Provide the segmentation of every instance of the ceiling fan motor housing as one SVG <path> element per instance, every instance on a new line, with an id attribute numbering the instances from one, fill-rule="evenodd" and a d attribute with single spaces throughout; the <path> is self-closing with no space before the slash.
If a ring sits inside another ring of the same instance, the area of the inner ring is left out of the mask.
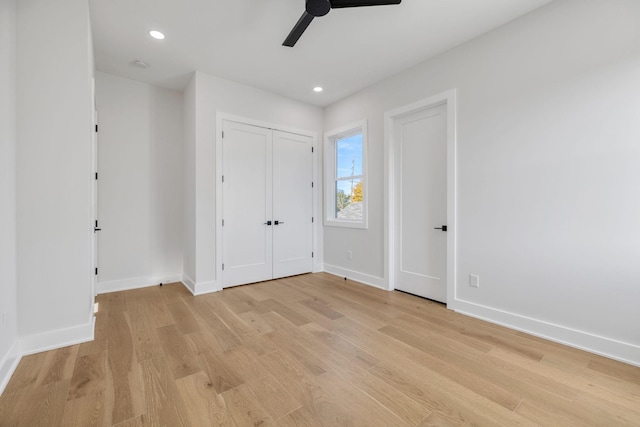
<path id="1" fill-rule="evenodd" d="M 379 6 L 396 4 L 400 4 L 402 0 L 306 0 L 305 7 L 305 11 L 293 28 L 283 43 L 283 46 L 293 47 L 315 17 L 325 16 L 332 8 L 349 8 L 367 6 Z"/>
<path id="2" fill-rule="evenodd" d="M 306 0 L 306 12 L 315 17 L 319 17 L 325 15 L 330 11 L 331 7 L 329 0 Z"/>

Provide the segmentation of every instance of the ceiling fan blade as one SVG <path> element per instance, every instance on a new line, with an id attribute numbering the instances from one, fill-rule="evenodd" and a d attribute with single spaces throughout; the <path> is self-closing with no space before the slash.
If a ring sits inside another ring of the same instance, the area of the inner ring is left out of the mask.
<path id="1" fill-rule="evenodd" d="M 305 11 L 302 15 L 289 34 L 283 43 L 283 46 L 293 47 L 309 25 L 315 17 Z"/>
<path id="2" fill-rule="evenodd" d="M 330 0 L 331 6 L 333 8 L 346 8 L 357 7 L 370 6 L 391 5 L 400 4 L 402 0 Z"/>

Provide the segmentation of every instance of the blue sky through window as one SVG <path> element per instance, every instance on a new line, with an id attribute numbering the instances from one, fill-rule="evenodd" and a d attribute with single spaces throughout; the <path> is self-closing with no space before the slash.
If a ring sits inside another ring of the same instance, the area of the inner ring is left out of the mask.
<path id="1" fill-rule="evenodd" d="M 340 139 L 336 141 L 337 165 L 337 177 L 355 176 L 362 175 L 362 135 L 358 134 L 350 137 Z"/>
<path id="2" fill-rule="evenodd" d="M 348 137 L 336 140 L 336 177 L 339 178 L 362 175 L 362 133 Z M 351 188 L 352 184 L 351 180 L 337 182 L 337 190 L 343 190 L 347 195 L 351 195 Z M 361 180 L 359 178 L 353 182 L 354 185 Z"/>

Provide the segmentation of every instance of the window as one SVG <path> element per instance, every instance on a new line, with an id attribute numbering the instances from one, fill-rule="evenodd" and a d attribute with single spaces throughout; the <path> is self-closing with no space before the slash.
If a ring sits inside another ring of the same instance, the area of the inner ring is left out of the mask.
<path id="1" fill-rule="evenodd" d="M 366 134 L 366 120 L 359 122 L 325 134 L 325 225 L 359 228 L 367 228 L 367 189 L 366 174 L 367 164 L 366 147 L 367 143 Z"/>

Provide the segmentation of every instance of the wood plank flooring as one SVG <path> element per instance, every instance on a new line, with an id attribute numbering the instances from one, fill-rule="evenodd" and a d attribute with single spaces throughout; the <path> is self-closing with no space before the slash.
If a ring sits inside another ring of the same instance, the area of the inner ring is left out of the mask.
<path id="1" fill-rule="evenodd" d="M 369 426 L 426 426 L 465 425 L 504 426 L 532 425 L 589 426 L 640 426 L 640 369 L 448 311 L 443 305 L 398 292 L 385 292 L 321 272 L 228 289 L 218 293 L 194 297 L 180 284 L 100 295 L 95 341 L 24 357 L 0 399 L 0 426 Z"/>

